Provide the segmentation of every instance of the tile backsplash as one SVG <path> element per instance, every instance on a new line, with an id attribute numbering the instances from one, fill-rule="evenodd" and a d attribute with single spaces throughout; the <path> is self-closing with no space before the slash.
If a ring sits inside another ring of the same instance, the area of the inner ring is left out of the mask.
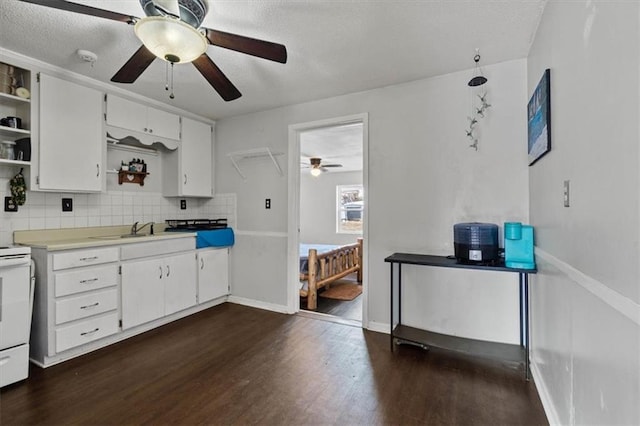
<path id="1" fill-rule="evenodd" d="M 126 225 L 138 221 L 142 223 L 150 222 L 163 223 L 168 219 L 188 219 L 203 218 L 210 219 L 227 218 L 229 226 L 235 227 L 236 219 L 236 194 L 217 194 L 213 199 L 183 198 L 165 198 L 161 193 L 149 192 L 132 192 L 113 190 L 97 194 L 88 194 L 48 193 L 27 191 L 26 203 L 19 207 L 18 212 L 4 212 L 4 198 L 10 196 L 9 181 L 19 170 L 11 167 L 0 167 L 0 197 L 2 208 L 0 215 L 0 245 L 13 244 L 13 231 L 24 230 L 50 229 Z M 71 198 L 73 202 L 73 212 L 62 212 L 62 198 Z M 187 210 L 180 210 L 180 199 L 186 199 Z"/>

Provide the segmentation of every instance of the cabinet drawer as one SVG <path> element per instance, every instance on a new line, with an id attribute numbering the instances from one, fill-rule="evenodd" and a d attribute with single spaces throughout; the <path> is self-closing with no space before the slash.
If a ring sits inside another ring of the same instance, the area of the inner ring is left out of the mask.
<path id="1" fill-rule="evenodd" d="M 29 350 L 29 344 L 25 344 L 16 347 L 0 351 L 0 387 L 28 378 Z"/>
<path id="2" fill-rule="evenodd" d="M 116 286 L 118 282 L 118 265 L 111 265 L 109 266 L 94 268 L 88 268 L 75 271 L 56 273 L 54 274 L 55 290 L 55 296 L 58 297 L 102 288 L 112 286 Z"/>
<path id="3" fill-rule="evenodd" d="M 69 252 L 55 253 L 52 256 L 53 270 L 58 270 L 77 267 L 114 262 L 119 260 L 119 247 L 109 247 L 107 248 L 95 249 Z"/>
<path id="4" fill-rule="evenodd" d="M 84 321 L 56 329 L 56 352 L 61 352 L 71 348 L 85 344 L 102 338 L 114 334 L 118 332 L 118 315 L 116 311 L 112 313 L 104 316 L 89 319 Z"/>
<path id="5" fill-rule="evenodd" d="M 112 289 L 76 296 L 61 300 L 56 300 L 55 307 L 56 324 L 60 324 L 117 309 L 117 290 L 115 287 Z"/>

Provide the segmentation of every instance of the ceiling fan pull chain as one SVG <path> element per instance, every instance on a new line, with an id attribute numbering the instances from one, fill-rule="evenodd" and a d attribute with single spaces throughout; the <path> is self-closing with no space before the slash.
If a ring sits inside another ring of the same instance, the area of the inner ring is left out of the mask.
<path id="1" fill-rule="evenodd" d="M 169 62 L 165 62 L 165 90 L 168 91 L 169 89 Z"/>
<path id="2" fill-rule="evenodd" d="M 173 86 L 174 67 L 174 64 L 175 63 L 171 62 L 170 84 L 171 88 L 170 99 L 174 99 Z"/>

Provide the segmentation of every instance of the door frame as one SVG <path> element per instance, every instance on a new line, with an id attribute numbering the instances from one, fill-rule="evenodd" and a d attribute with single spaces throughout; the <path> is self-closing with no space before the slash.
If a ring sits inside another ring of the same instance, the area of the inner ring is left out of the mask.
<path id="1" fill-rule="evenodd" d="M 362 327 L 368 328 L 368 279 L 369 263 L 368 259 L 369 227 L 368 211 L 369 199 L 368 159 L 369 134 L 368 112 L 351 115 L 289 125 L 288 135 L 289 149 L 288 168 L 289 172 L 288 193 L 288 230 L 287 301 L 287 305 L 289 313 L 295 313 L 300 310 L 299 291 L 299 285 L 300 203 L 300 132 L 308 130 L 357 123 L 362 123 L 363 127 L 362 141 L 363 145 L 363 185 L 365 196 L 363 215 L 363 298 Z"/>

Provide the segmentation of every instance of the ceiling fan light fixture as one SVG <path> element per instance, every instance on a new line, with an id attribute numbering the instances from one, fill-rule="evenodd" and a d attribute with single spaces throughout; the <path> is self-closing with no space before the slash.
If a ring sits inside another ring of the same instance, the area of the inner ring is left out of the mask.
<path id="1" fill-rule="evenodd" d="M 168 17 L 160 16 L 150 16 L 140 19 L 135 26 L 135 34 L 149 51 L 159 58 L 172 63 L 186 63 L 191 62 L 201 56 L 207 49 L 208 45 L 207 40 L 204 35 L 195 28 L 179 20 Z"/>
<path id="2" fill-rule="evenodd" d="M 317 177 L 322 173 L 321 169 L 318 167 L 313 167 L 312 169 L 311 167 L 310 173 L 312 176 Z"/>

